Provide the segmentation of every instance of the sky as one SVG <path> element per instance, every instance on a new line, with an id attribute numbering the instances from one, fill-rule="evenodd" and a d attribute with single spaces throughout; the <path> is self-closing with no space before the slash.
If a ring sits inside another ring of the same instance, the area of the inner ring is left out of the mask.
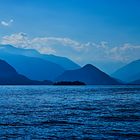
<path id="1" fill-rule="evenodd" d="M 0 44 L 11 44 L 17 47 L 32 48 L 36 49 L 42 53 L 53 54 L 67 57 L 73 60 L 79 64 L 83 65 L 87 63 L 91 63 L 96 65 L 101 68 L 106 67 L 113 63 L 112 67 L 121 65 L 123 63 L 127 63 L 137 59 L 139 59 L 140 53 L 140 0 L 72 0 L 0 0 Z M 108 72 L 110 71 L 106 69 Z"/>

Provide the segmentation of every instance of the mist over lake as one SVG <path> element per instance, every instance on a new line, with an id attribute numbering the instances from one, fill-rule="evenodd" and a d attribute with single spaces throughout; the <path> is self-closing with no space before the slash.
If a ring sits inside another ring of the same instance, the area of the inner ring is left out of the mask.
<path id="1" fill-rule="evenodd" d="M 139 140 L 140 136 L 140 106 L 139 102 L 140 100 L 140 86 L 0 86 L 0 139 L 127 139 L 127 140 L 131 139 Z"/>

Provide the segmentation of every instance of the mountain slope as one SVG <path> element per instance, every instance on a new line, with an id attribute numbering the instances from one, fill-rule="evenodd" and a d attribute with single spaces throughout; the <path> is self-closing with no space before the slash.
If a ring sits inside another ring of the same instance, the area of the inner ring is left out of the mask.
<path id="1" fill-rule="evenodd" d="M 2 60 L 0 60 L 0 85 L 37 85 L 46 84 L 50 84 L 50 83 L 46 81 L 42 82 L 36 81 L 31 80 L 22 75 L 18 74 L 15 69 L 6 62 Z"/>
<path id="2" fill-rule="evenodd" d="M 80 69 L 74 70 L 65 71 L 63 74 L 56 78 L 56 82 L 61 81 L 79 81 L 83 82 L 88 85 L 112 85 L 121 84 L 118 81 L 112 78 L 108 75 L 101 71 L 97 68 L 93 66 L 90 64 L 87 65 Z"/>
<path id="3" fill-rule="evenodd" d="M 126 63 L 124 62 L 119 62 L 121 61 L 118 62 L 114 61 L 116 62 L 112 61 L 104 62 L 98 62 L 96 61 L 92 63 L 93 65 L 101 70 L 109 75 L 113 73 L 120 68 L 126 65 Z"/>
<path id="4" fill-rule="evenodd" d="M 66 70 L 71 70 L 80 68 L 80 66 L 79 65 L 75 63 L 71 60 L 65 57 L 63 57 L 52 55 L 43 54 L 39 56 L 41 57 L 39 58 L 45 59 L 45 60 L 53 62 L 60 65 L 61 66 Z"/>
<path id="5" fill-rule="evenodd" d="M 8 53 L 0 52 L 0 59 L 2 59 L 6 61 L 17 70 L 17 72 L 24 75 L 29 78 L 33 80 L 52 80 L 65 71 L 64 70 L 61 66 L 60 66 L 56 64 L 39 58 L 29 57 L 21 55 L 10 54 Z"/>
<path id="6" fill-rule="evenodd" d="M 128 64 L 121 68 L 111 75 L 112 76 L 115 78 L 119 79 L 126 82 L 130 82 L 135 80 L 140 79 L 140 60 L 135 60 L 137 61 L 134 61 Z"/>
<path id="7" fill-rule="evenodd" d="M 76 69 L 81 67 L 79 65 L 75 63 L 71 60 L 65 57 L 55 56 L 56 55 L 41 54 L 37 51 L 33 49 L 29 49 L 17 48 L 10 45 L 0 45 L 0 51 L 7 53 L 19 55 L 22 55 L 30 57 L 35 57 L 39 58 L 55 63 L 59 65 L 65 69 L 67 70 L 72 69 Z"/>
<path id="8" fill-rule="evenodd" d="M 139 85 L 140 85 L 140 79 L 133 81 L 128 84 Z"/>

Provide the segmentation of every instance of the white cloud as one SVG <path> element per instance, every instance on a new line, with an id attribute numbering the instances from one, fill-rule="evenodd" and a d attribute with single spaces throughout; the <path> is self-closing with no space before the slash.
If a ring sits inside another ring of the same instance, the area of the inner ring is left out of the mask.
<path id="1" fill-rule="evenodd" d="M 12 19 L 8 21 L 1 21 L 1 25 L 7 27 L 11 25 L 11 24 L 15 21 Z"/>
<path id="2" fill-rule="evenodd" d="M 74 51 L 80 51 L 80 50 L 82 47 L 82 45 L 78 42 L 68 38 L 49 37 L 41 37 L 31 38 L 33 39 L 27 37 L 26 33 L 15 33 L 17 34 L 13 34 L 8 36 L 4 36 L 1 41 L 2 44 L 9 44 L 13 45 L 17 47 L 28 48 L 33 48 L 41 52 L 42 53 L 59 53 L 57 52 L 59 50 L 64 51 L 68 49 L 72 49 Z M 64 47 L 65 49 L 61 48 Z M 57 51 L 55 51 L 56 49 Z"/>
<path id="3" fill-rule="evenodd" d="M 13 45 L 17 47 L 28 48 L 32 48 L 37 50 L 41 52 L 42 53 L 53 54 L 67 57 L 72 59 L 76 61 L 81 64 L 97 62 L 129 62 L 136 59 L 140 59 L 140 45 L 124 44 L 122 46 L 110 47 L 108 43 L 103 41 L 98 44 L 97 44 L 93 42 L 82 43 L 71 39 L 69 38 L 47 37 L 42 37 L 30 38 L 24 33 L 16 33 L 18 34 L 13 34 L 8 36 L 4 36 L 1 41 L 2 44 L 9 44 Z"/>

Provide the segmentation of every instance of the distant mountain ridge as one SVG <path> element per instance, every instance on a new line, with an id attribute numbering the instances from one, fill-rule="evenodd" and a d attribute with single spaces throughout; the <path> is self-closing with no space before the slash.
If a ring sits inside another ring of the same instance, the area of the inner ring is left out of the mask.
<path id="1" fill-rule="evenodd" d="M 29 78 L 33 80 L 53 80 L 59 75 L 63 73 L 66 69 L 71 69 L 77 68 L 81 67 L 77 65 L 77 64 L 66 58 L 54 56 L 53 55 L 41 54 L 37 51 L 33 49 L 27 49 L 17 48 L 10 45 L 0 45 L 0 59 L 2 59 L 9 63 L 12 66 L 18 71 L 18 73 L 22 74 Z M 61 65 L 57 64 L 60 63 Z M 54 62 L 57 61 L 57 63 Z"/>
<path id="2" fill-rule="evenodd" d="M 17 55 L 5 53 L 1 53 L 0 51 L 0 59 L 2 59 L 9 63 L 12 66 L 18 71 L 18 73 L 22 74 L 29 78 L 33 80 L 52 80 L 56 77 L 63 72 L 64 72 L 64 69 L 60 66 L 56 64 L 39 58 L 29 57 L 21 55 Z"/>
<path id="3" fill-rule="evenodd" d="M 90 64 L 88 64 L 83 67 L 79 69 L 74 70 L 70 70 L 66 71 L 61 75 L 57 77 L 55 81 L 57 82 L 62 81 L 79 81 L 83 82 L 88 85 L 114 85 L 121 84 L 120 82 L 113 78 L 101 71 L 97 68 Z"/>
<path id="4" fill-rule="evenodd" d="M 113 77 L 121 80 L 127 82 L 136 81 L 134 80 L 140 79 L 140 60 L 136 60 L 132 62 L 119 69 L 111 75 Z"/>
<path id="5" fill-rule="evenodd" d="M 37 51 L 33 49 L 29 49 L 17 48 L 10 45 L 0 45 L 0 59 L 2 59 L 6 61 L 11 67 L 15 68 L 15 71 L 20 74 L 24 77 L 29 77 L 26 79 L 31 80 L 40 81 L 49 80 L 55 82 L 72 82 L 77 81 L 82 82 L 88 85 L 113 85 L 129 83 L 136 82 L 134 83 L 139 83 L 140 75 L 140 60 L 137 60 L 132 62 L 127 65 L 126 65 L 118 70 L 110 76 L 96 67 L 90 64 L 88 64 L 81 68 L 81 67 L 69 59 L 64 57 L 61 57 L 53 55 L 41 54 Z M 0 72 L 0 76 L 2 77 L 5 73 Z M 7 75 L 8 77 L 8 72 Z"/>
<path id="6" fill-rule="evenodd" d="M 65 57 L 56 56 L 51 54 L 42 54 L 37 51 L 38 50 L 32 49 L 27 49 L 21 48 L 17 48 L 11 45 L 0 45 L 0 50 L 6 53 L 8 53 L 18 55 L 22 55 L 30 57 L 35 57 L 43 59 L 47 61 L 49 61 L 58 65 L 59 65 L 65 69 L 65 70 L 74 69 L 80 68 L 80 66 L 71 60 Z"/>
<path id="7" fill-rule="evenodd" d="M 140 85 L 140 79 L 133 81 L 127 84 L 137 85 Z"/>
<path id="8" fill-rule="evenodd" d="M 37 81 L 31 80 L 24 76 L 17 73 L 15 69 L 6 62 L 4 60 L 0 60 L 0 85 L 44 85 L 51 84 L 51 82 L 49 81 L 43 81 L 41 82 L 42 81 Z"/>

